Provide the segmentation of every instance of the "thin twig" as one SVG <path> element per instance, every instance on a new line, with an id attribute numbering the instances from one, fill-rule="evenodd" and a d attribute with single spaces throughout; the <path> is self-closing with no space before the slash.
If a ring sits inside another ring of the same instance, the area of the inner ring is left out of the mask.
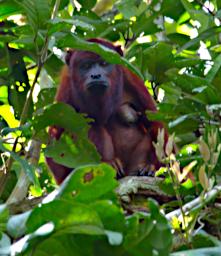
<path id="1" fill-rule="evenodd" d="M 186 215 L 194 211 L 203 207 L 209 202 L 213 199 L 220 193 L 221 193 L 221 185 L 216 185 L 212 190 L 204 194 L 204 197 L 200 196 L 188 203 L 184 205 L 183 206 L 182 208 L 185 215 Z M 165 215 L 168 220 L 172 220 L 172 218 L 176 217 L 178 218 L 181 214 L 181 209 L 177 209 Z"/>

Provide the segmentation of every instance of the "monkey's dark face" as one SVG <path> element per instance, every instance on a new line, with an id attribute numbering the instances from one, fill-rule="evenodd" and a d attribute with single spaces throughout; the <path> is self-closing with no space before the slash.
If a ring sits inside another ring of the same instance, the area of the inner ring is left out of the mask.
<path id="1" fill-rule="evenodd" d="M 108 91 L 113 89 L 113 87 L 117 86 L 113 78 L 117 76 L 117 65 L 110 64 L 103 60 L 99 55 L 89 52 L 75 52 L 74 56 L 71 57 L 70 61 L 69 66 L 71 73 L 73 82 L 74 80 L 76 85 L 81 86 L 80 91 L 83 93 L 92 95 L 97 96 L 101 96 L 109 92 Z M 118 78 L 120 75 L 118 71 Z"/>
<path id="2" fill-rule="evenodd" d="M 75 106 L 80 112 L 87 113 L 90 117 L 94 118 L 97 122 L 104 123 L 119 106 L 122 97 L 123 85 L 123 71 L 121 67 L 122 66 L 110 64 L 105 61 L 98 55 L 94 53 L 86 51 L 77 51 L 73 50 L 67 53 L 66 60 L 69 69 L 70 83 L 72 96 L 71 96 L 74 100 Z"/>
<path id="3" fill-rule="evenodd" d="M 97 94 L 98 93 L 103 93 L 110 87 L 110 83 L 108 78 L 108 74 L 110 74 L 113 68 L 113 65 L 109 64 L 100 58 L 98 58 L 94 60 L 90 59 L 81 60 L 79 63 L 79 73 L 80 75 L 84 80 L 85 87 L 89 92 Z"/>

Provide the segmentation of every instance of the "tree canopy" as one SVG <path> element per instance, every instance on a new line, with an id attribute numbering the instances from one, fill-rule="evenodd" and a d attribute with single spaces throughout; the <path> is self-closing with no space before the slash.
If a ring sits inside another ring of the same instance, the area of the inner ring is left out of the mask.
<path id="1" fill-rule="evenodd" d="M 0 255 L 160 255 L 220 255 L 221 247 L 221 216 L 220 212 L 221 170 L 221 22 L 221 1 L 217 0 L 67 0 L 1 0 L 0 5 L 0 163 Z M 163 145 L 163 131 L 159 132 L 158 140 L 155 144 L 156 153 L 165 166 L 157 171 L 156 178 L 146 177 L 136 177 L 119 182 L 115 178 L 115 171 L 110 165 L 100 162 L 100 157 L 95 148 L 88 139 L 89 119 L 63 103 L 54 103 L 54 99 L 64 61 L 64 55 L 67 48 L 92 51 L 99 54 L 110 63 L 123 65 L 143 79 L 149 91 L 157 103 L 158 113 L 147 111 L 148 120 L 159 120 L 165 123 L 170 135 L 165 149 Z M 45 162 L 45 156 L 52 157 L 61 163 L 76 170 L 58 188 Z M 58 125 L 77 135 L 77 141 L 71 140 L 68 133 L 52 146 L 47 146 L 48 140 L 47 128 L 51 125 Z M 86 41 L 90 38 L 103 38 L 122 46 L 124 57 L 100 46 Z M 64 149 L 67 153 L 62 160 L 59 153 Z M 85 181 L 85 175 L 90 175 L 91 179 Z M 172 150 L 175 144 L 176 154 Z"/>

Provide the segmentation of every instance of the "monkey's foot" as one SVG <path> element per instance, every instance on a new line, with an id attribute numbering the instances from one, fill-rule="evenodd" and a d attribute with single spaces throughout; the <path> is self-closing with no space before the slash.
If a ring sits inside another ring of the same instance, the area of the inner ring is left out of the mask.
<path id="1" fill-rule="evenodd" d="M 119 179 L 123 177 L 125 177 L 125 171 L 124 173 L 123 165 L 120 159 L 119 158 L 115 158 L 115 159 L 108 161 L 107 161 L 117 172 L 117 179 Z"/>
<path id="2" fill-rule="evenodd" d="M 154 177 L 155 175 L 155 171 L 156 173 L 155 167 L 152 165 L 146 165 L 145 167 L 138 169 L 137 176 L 143 176 Z"/>

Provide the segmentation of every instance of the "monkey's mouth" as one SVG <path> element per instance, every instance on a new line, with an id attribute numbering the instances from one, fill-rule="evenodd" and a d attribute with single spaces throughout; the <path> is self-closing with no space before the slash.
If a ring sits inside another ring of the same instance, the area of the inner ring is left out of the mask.
<path id="1" fill-rule="evenodd" d="M 98 93 L 100 94 L 105 92 L 108 87 L 108 83 L 105 81 L 91 81 L 93 82 L 89 82 L 87 85 L 87 89 L 92 93 Z"/>

